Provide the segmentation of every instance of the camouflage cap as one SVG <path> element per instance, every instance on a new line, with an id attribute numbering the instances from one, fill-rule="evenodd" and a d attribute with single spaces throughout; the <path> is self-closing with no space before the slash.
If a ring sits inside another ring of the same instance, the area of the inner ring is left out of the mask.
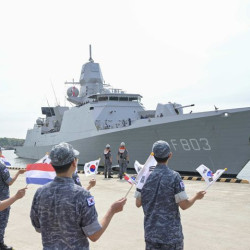
<path id="1" fill-rule="evenodd" d="M 79 153 L 78 151 L 74 149 L 72 145 L 71 145 L 67 143 L 63 142 L 59 144 L 54 146 L 51 151 L 49 156 L 51 160 L 51 164 L 55 166 L 62 166 L 70 163 L 73 162 L 73 161 Z"/>
<path id="2" fill-rule="evenodd" d="M 160 140 L 156 142 L 153 145 L 152 150 L 154 154 L 154 156 L 158 158 L 163 159 L 168 157 L 171 151 L 170 152 L 170 147 L 168 143 L 164 141 Z"/>

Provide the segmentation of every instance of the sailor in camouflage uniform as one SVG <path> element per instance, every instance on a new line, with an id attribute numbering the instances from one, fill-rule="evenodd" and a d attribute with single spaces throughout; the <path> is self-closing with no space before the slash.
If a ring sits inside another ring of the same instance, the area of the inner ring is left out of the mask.
<path id="1" fill-rule="evenodd" d="M 13 178 L 11 178 L 8 168 L 0 161 L 0 200 L 5 200 L 9 198 L 9 186 L 12 185 L 19 175 L 20 174 L 22 174 L 26 171 L 24 170 L 19 170 Z M 10 247 L 8 247 L 5 243 L 4 245 L 4 240 L 5 228 L 7 227 L 8 219 L 9 219 L 10 207 L 7 208 L 0 212 L 0 250 L 10 250 L 14 248 Z M 0 158 L 2 155 L 2 151 L 0 146 Z"/>
<path id="2" fill-rule="evenodd" d="M 127 171 L 127 166 L 129 163 L 129 155 L 124 142 L 121 142 L 117 155 L 117 159 L 119 166 L 119 178 L 122 179 L 124 175 Z"/>
<path id="3" fill-rule="evenodd" d="M 192 206 L 196 200 L 204 198 L 205 192 L 203 191 L 198 192 L 193 198 L 189 199 L 185 191 L 185 187 L 180 175 L 176 172 L 170 169 L 167 164 L 169 159 L 172 157 L 168 143 L 164 141 L 158 141 L 154 143 L 152 151 L 157 162 L 157 165 L 148 178 L 141 191 L 135 193 L 136 201 L 136 206 L 138 207 L 142 206 L 144 213 L 144 226 L 145 234 L 146 250 L 156 250 L 154 249 L 170 250 L 175 249 L 182 250 L 184 246 L 183 239 L 184 239 L 182 229 L 179 206 L 184 210 Z"/>
<path id="4" fill-rule="evenodd" d="M 75 173 L 73 173 L 72 177 L 75 184 L 82 187 L 82 183 L 81 185 L 79 174 L 78 176 L 77 170 Z M 95 179 L 91 179 L 89 182 L 89 184 L 86 188 L 86 190 L 89 190 L 96 185 L 96 181 Z"/>
<path id="5" fill-rule="evenodd" d="M 35 227 L 36 231 L 42 234 L 43 249 L 48 250 L 62 250 L 66 249 L 87 250 L 89 249 L 89 243 L 87 238 L 93 241 L 97 241 L 107 227 L 112 218 L 115 213 L 122 211 L 126 199 L 122 199 L 112 204 L 101 223 L 98 222 L 94 198 L 86 189 L 74 184 L 72 176 L 76 169 L 77 161 L 76 156 L 80 153 L 67 143 L 60 143 L 52 148 L 50 155 L 51 163 L 55 170 L 57 175 L 53 181 L 43 186 L 36 191 L 33 200 L 30 214 L 32 225 Z"/>
<path id="6" fill-rule="evenodd" d="M 75 184 L 81 186 L 82 188 L 82 184 L 81 184 L 79 176 L 77 172 L 74 172 L 72 176 L 73 180 Z"/>
<path id="7" fill-rule="evenodd" d="M 75 184 L 81 186 L 82 188 L 82 186 L 79 175 L 78 176 L 78 172 L 77 170 L 73 173 L 72 177 Z M 85 189 L 89 190 L 96 185 L 96 181 L 95 179 L 91 179 L 89 182 L 89 184 L 87 188 Z M 78 159 L 76 164 L 77 165 L 78 163 Z"/>
<path id="8" fill-rule="evenodd" d="M 104 150 L 104 174 L 105 178 L 114 178 L 111 175 L 112 160 L 111 149 L 110 151 L 110 146 L 111 145 L 107 144 Z"/>

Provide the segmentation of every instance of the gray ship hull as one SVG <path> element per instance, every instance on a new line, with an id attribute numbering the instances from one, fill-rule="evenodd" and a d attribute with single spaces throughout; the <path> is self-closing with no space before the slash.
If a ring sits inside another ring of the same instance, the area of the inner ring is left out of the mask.
<path id="1" fill-rule="evenodd" d="M 227 168 L 227 175 L 236 176 L 250 160 L 250 108 L 243 108 L 220 111 L 214 111 L 203 113 L 191 114 L 178 116 L 174 118 L 168 117 L 139 120 L 129 127 L 122 129 L 111 129 L 103 131 L 97 131 L 93 133 L 89 137 L 79 138 L 72 140 L 66 140 L 60 136 L 60 132 L 50 135 L 55 137 L 54 142 L 49 145 L 37 146 L 25 146 L 16 148 L 16 154 L 20 157 L 35 159 L 40 159 L 45 153 L 50 151 L 53 145 L 65 141 L 73 145 L 76 149 L 80 151 L 79 160 L 80 164 L 99 158 L 103 158 L 103 151 L 106 144 L 110 143 L 113 159 L 113 165 L 117 165 L 116 156 L 121 141 L 125 141 L 130 157 L 129 167 L 133 167 L 135 160 L 143 164 L 151 152 L 152 144 L 158 140 L 164 140 L 169 142 L 173 155 L 169 164 L 172 169 L 181 172 L 196 172 L 196 168 L 203 163 L 213 171 L 222 168 Z"/>

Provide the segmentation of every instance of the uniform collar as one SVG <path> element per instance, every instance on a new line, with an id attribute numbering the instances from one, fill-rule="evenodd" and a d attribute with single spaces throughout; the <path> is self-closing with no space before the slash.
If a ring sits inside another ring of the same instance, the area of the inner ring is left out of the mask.
<path id="1" fill-rule="evenodd" d="M 169 169 L 168 165 L 167 165 L 164 163 L 157 163 L 156 168 L 161 169 L 165 168 Z"/>
<path id="2" fill-rule="evenodd" d="M 73 179 L 69 177 L 60 177 L 56 176 L 54 179 L 55 182 L 64 184 L 65 183 L 74 183 Z"/>

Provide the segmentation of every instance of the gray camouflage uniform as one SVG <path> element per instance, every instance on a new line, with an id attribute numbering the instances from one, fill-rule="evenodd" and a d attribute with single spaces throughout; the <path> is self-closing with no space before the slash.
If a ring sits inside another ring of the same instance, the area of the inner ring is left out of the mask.
<path id="1" fill-rule="evenodd" d="M 105 162 L 104 167 L 104 174 L 106 178 L 107 174 L 108 174 L 109 177 L 111 174 L 111 168 L 112 164 L 111 160 L 112 154 L 111 156 L 111 151 L 110 151 L 106 154 L 104 154 L 104 158 Z"/>
<path id="2" fill-rule="evenodd" d="M 77 172 L 73 173 L 72 177 L 75 184 L 81 186 L 82 188 L 82 184 L 81 184 L 79 176 Z"/>
<path id="3" fill-rule="evenodd" d="M 68 249 L 83 250 L 88 250 L 89 248 L 88 236 L 92 235 L 102 228 L 97 219 L 97 213 L 95 207 L 94 197 L 86 190 L 78 185 L 75 185 L 72 177 L 60 177 L 56 176 L 54 180 L 38 189 L 34 196 L 30 214 L 32 224 L 38 232 L 42 233 L 43 250 L 64 250 Z M 63 142 L 53 147 L 50 153 L 51 165 L 58 170 L 64 165 L 71 164 L 79 153 L 70 144 Z"/>
<path id="4" fill-rule="evenodd" d="M 95 207 L 94 197 L 90 193 L 90 192 L 79 186 L 74 184 L 73 178 L 61 177 L 56 177 L 53 181 L 43 186 L 36 191 L 33 201 L 30 215 L 32 224 L 38 232 L 42 234 L 43 249 L 48 250 L 61 250 L 72 249 L 81 250 L 79 249 L 88 250 L 89 248 L 89 244 L 87 236 L 91 235 L 100 230 L 101 226 L 97 219 L 98 216 Z"/>
<path id="5" fill-rule="evenodd" d="M 9 198 L 9 184 L 12 180 L 12 178 L 10 176 L 8 169 L 5 165 L 0 162 L 0 200 L 4 200 Z M 6 229 L 9 217 L 10 207 L 9 207 L 4 210 L 0 212 L 0 243 L 3 243 L 4 241 L 5 227 Z"/>
<path id="6" fill-rule="evenodd" d="M 127 172 L 128 158 L 128 152 L 126 148 L 125 151 L 122 153 L 121 153 L 118 151 L 119 168 L 119 177 L 120 179 L 124 176 L 122 175 Z"/>
<path id="7" fill-rule="evenodd" d="M 141 191 L 141 201 L 144 213 L 144 226 L 145 232 L 146 250 L 165 249 L 163 250 L 172 249 L 176 249 L 180 250 L 183 249 L 183 237 L 181 221 L 178 204 L 179 202 L 188 198 L 186 194 L 184 184 L 179 174 L 164 164 L 158 164 L 147 180 Z"/>

